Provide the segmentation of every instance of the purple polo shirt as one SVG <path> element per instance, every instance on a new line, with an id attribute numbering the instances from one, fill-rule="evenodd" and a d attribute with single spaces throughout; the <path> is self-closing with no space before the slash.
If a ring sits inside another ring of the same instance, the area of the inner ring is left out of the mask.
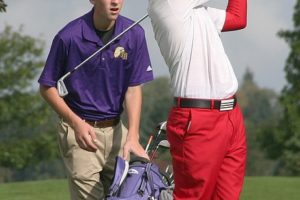
<path id="1" fill-rule="evenodd" d="M 130 30 L 124 35 L 95 56 L 65 80 L 65 83 L 69 93 L 64 99 L 70 108 L 78 115 L 82 118 L 88 120 L 100 120 L 113 118 L 120 115 L 123 110 L 123 103 L 125 94 L 129 86 L 136 86 L 147 82 L 153 80 L 153 74 L 143 28 L 138 25 Z M 97 35 L 93 26 L 92 11 L 85 15 L 69 23 L 55 36 L 44 68 L 38 81 L 41 85 L 55 87 L 58 79 L 71 70 L 77 65 L 104 45 L 101 40 Z M 116 21 L 115 29 L 112 37 L 116 36 L 133 23 L 133 21 L 120 15 Z"/>

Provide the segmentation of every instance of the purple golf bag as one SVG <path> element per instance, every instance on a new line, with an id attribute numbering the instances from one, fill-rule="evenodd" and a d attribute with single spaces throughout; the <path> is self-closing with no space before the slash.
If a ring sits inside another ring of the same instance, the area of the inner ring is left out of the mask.
<path id="1" fill-rule="evenodd" d="M 116 161 L 115 172 L 112 184 L 110 187 L 108 197 L 107 195 L 107 200 L 159 200 L 160 192 L 169 188 L 170 184 L 167 176 L 164 176 L 162 172 L 160 172 L 158 166 L 142 158 L 138 158 L 134 160 L 129 163 L 123 159 L 117 156 Z"/>

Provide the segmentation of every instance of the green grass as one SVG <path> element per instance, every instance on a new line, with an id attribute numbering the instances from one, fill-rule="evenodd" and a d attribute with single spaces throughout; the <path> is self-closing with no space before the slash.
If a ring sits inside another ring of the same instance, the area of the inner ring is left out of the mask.
<path id="1" fill-rule="evenodd" d="M 299 200 L 300 198 L 300 178 L 298 177 L 247 177 L 245 183 L 243 190 L 242 197 L 241 195 L 241 200 Z"/>
<path id="2" fill-rule="evenodd" d="M 21 182 L 4 184 L 0 184 L 0 199 L 7 200 L 67 200 L 71 198 L 69 198 L 67 181 L 65 180 L 49 180 L 45 181 Z"/>
<path id="3" fill-rule="evenodd" d="M 245 183 L 242 195 L 240 200 L 300 200 L 300 178 L 286 177 L 247 177 Z M 45 181 L 22 182 L 5 184 L 0 184 L 0 199 L 11 200 L 68 200 L 69 198 L 67 182 L 66 180 L 49 180 Z"/>

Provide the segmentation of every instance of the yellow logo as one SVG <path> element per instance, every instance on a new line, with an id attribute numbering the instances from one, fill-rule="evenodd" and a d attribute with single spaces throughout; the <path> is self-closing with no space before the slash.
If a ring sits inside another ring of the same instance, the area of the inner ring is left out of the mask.
<path id="1" fill-rule="evenodd" d="M 123 59 L 123 60 L 127 60 L 128 54 L 123 47 L 117 47 L 114 52 L 114 57 L 117 58 L 119 57 Z"/>

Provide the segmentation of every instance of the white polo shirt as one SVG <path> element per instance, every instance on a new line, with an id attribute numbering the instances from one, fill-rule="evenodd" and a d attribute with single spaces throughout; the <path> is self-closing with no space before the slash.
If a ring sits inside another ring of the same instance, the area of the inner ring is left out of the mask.
<path id="1" fill-rule="evenodd" d="M 149 0 L 149 6 L 148 10 L 156 39 L 163 57 L 170 71 L 172 91 L 174 96 L 179 97 L 193 98 L 214 99 L 220 99 L 233 96 L 236 92 L 238 87 L 238 83 L 230 62 L 225 52 L 219 35 L 224 25 L 226 14 L 225 10 L 221 10 L 213 8 L 204 7 L 202 4 L 210 0 Z"/>

